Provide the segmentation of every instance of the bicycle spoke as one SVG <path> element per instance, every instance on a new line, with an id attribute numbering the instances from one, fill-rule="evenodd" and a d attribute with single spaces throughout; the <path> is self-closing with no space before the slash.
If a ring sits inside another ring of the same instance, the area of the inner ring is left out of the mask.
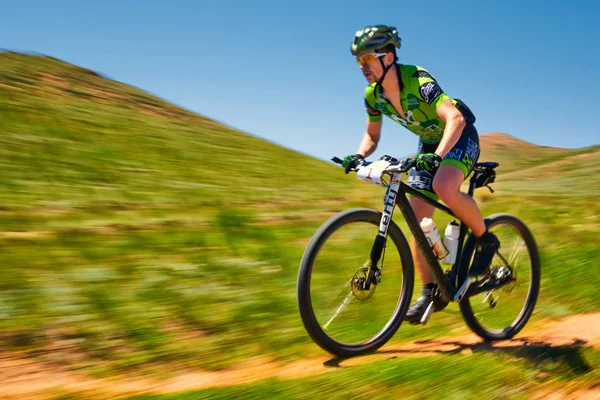
<path id="1" fill-rule="evenodd" d="M 488 291 L 482 302 L 482 304 L 486 302 L 492 294 L 494 290 L 493 288 L 492 290 Z"/>
<path id="2" fill-rule="evenodd" d="M 501 259 L 504 263 L 506 267 L 510 268 L 510 264 L 509 261 L 507 261 L 505 257 L 498 251 L 496 253 Z"/>
<path id="3" fill-rule="evenodd" d="M 516 268 L 518 261 L 518 256 L 519 252 L 523 247 L 525 241 L 521 240 L 517 242 L 516 241 L 512 249 L 512 252 L 508 258 L 508 261 L 498 250 L 496 254 L 498 255 L 505 265 L 508 268 L 512 271 L 516 270 Z"/>
<path id="4" fill-rule="evenodd" d="M 346 283 L 342 286 L 342 288 L 340 292 L 330 304 L 328 308 L 330 308 L 335 304 L 337 303 L 340 298 L 344 296 L 347 291 L 347 289 L 352 287 L 351 286 L 351 285 L 353 277 L 349 278 L 347 273 L 345 270 L 344 275 L 346 279 Z M 362 265 L 364 266 L 360 269 L 369 268 L 370 263 L 370 260 L 368 260 Z M 352 293 L 352 290 L 350 289 L 350 293 Z"/>
<path id="5" fill-rule="evenodd" d="M 327 329 L 329 325 L 341 312 L 351 301 L 354 296 L 351 290 L 350 292 L 343 301 L 341 305 L 338 308 L 335 313 L 328 322 L 324 325 L 323 329 Z"/>
<path id="6" fill-rule="evenodd" d="M 509 263 L 512 265 L 513 262 L 517 259 L 519 251 L 523 248 L 524 242 L 523 240 L 520 241 L 515 243 L 515 247 L 514 245 L 513 250 L 514 251 L 509 259 Z M 515 265 L 516 267 L 516 262 Z"/>
<path id="7" fill-rule="evenodd" d="M 352 293 L 351 286 L 351 279 L 348 279 L 346 283 L 342 288 L 340 292 L 333 301 L 329 304 L 328 308 L 332 308 L 337 302 L 338 304 L 338 300 L 347 295 L 346 293 Z"/>

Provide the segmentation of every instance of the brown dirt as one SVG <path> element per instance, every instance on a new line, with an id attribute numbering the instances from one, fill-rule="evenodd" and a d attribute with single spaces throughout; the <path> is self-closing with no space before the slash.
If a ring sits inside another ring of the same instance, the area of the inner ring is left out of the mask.
<path id="1" fill-rule="evenodd" d="M 269 378 L 289 379 L 303 377 L 380 360 L 403 357 L 427 357 L 450 353 L 471 354 L 478 351 L 494 351 L 499 348 L 520 352 L 528 348 L 570 346 L 592 346 L 600 350 L 600 313 L 569 316 L 559 321 L 539 321 L 531 325 L 524 334 L 512 340 L 490 344 L 484 342 L 474 334 L 457 337 L 418 340 L 407 344 L 385 346 L 374 354 L 348 359 L 341 359 L 325 356 L 321 358 L 301 360 L 283 366 L 265 358 L 249 360 L 233 368 L 222 371 L 200 371 L 185 373 L 168 379 L 147 378 L 131 375 L 123 375 L 111 378 L 94 378 L 80 371 L 66 369 L 54 363 L 38 361 L 12 353 L 0 353 L 0 380 L 1 384 L 0 399 L 48 399 L 68 394 L 97 399 L 114 399 L 144 393 L 170 393 L 188 390 L 241 384 Z M 552 390 L 531 394 L 534 399 L 600 399 L 600 387 L 596 386 L 586 390 L 580 389 L 569 390 L 565 388 L 560 391 Z"/>
<path id="2" fill-rule="evenodd" d="M 0 86 L 8 88 L 12 90 L 23 91 L 22 89 L 15 86 L 0 82 Z"/>
<path id="3" fill-rule="evenodd" d="M 52 237 L 54 233 L 48 232 L 43 231 L 39 232 L 29 231 L 22 231 L 24 232 L 16 231 L 12 232 L 8 231 L 6 232 L 0 232 L 0 238 L 38 238 L 42 239 Z"/>

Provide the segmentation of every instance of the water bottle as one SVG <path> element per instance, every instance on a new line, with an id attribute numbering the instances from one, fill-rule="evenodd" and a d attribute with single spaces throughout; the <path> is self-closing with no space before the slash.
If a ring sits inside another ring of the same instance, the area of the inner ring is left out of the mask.
<path id="1" fill-rule="evenodd" d="M 458 245 L 458 241 L 460 233 L 460 227 L 455 221 L 451 221 L 447 226 L 445 230 L 445 237 L 443 241 L 445 246 L 448 251 L 448 255 L 441 261 L 444 263 L 453 265 L 456 260 Z"/>
<path id="2" fill-rule="evenodd" d="M 423 218 L 420 225 L 429 243 L 432 248 L 438 259 L 441 259 L 447 256 L 448 252 L 443 243 L 436 226 L 433 220 L 429 218 Z"/>

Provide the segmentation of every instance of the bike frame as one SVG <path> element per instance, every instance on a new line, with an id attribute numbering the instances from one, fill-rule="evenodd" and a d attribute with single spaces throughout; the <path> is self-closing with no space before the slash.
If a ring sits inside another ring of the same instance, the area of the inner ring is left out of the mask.
<path id="1" fill-rule="evenodd" d="M 371 271 L 367 280 L 367 288 L 370 284 L 374 275 L 375 267 L 379 261 L 386 241 L 388 227 L 392 217 L 395 205 L 398 205 L 425 259 L 439 287 L 441 299 L 448 302 L 454 301 L 459 289 L 455 284 L 461 263 L 463 243 L 469 228 L 447 207 L 406 184 L 402 180 L 402 172 L 393 172 L 384 199 L 384 209 L 378 233 L 371 251 Z M 407 197 L 407 193 L 456 218 L 460 223 L 460 229 L 456 260 L 447 277 L 427 240 Z M 468 195 L 472 197 L 475 189 L 475 182 L 471 180 L 469 188 Z"/>

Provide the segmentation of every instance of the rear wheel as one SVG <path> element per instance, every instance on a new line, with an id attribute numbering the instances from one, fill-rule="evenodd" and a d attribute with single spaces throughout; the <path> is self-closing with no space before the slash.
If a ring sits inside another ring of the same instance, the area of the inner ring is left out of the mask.
<path id="1" fill-rule="evenodd" d="M 300 314 L 305 327 L 314 342 L 327 351 L 338 356 L 352 356 L 376 350 L 391 339 L 401 324 L 412 296 L 414 273 L 411 252 L 405 237 L 394 222 L 390 222 L 386 244 L 379 262 L 374 284 L 365 289 L 364 283 L 369 271 L 371 249 L 378 231 L 382 213 L 368 209 L 351 209 L 333 216 L 316 232 L 308 245 L 300 264 L 297 288 L 297 297 Z"/>
<path id="2" fill-rule="evenodd" d="M 459 304 L 464 320 L 473 332 L 489 341 L 509 339 L 522 330 L 533 313 L 540 287 L 541 269 L 537 246 L 531 232 L 521 220 L 509 214 L 496 214 L 485 219 L 488 230 L 496 235 L 500 241 L 500 247 L 492 261 L 489 272 L 479 286 L 486 285 L 491 288 L 474 295 L 466 296 Z M 458 282 L 464 282 L 475 251 L 475 237 L 471 234 L 467 241 L 461 258 L 462 262 Z"/>

